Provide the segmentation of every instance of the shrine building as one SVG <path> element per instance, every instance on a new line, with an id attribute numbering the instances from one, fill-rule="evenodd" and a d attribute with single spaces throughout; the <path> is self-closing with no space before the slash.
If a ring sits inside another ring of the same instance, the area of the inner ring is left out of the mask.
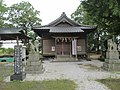
<path id="1" fill-rule="evenodd" d="M 65 13 L 63 12 L 60 17 L 55 20 L 47 25 L 41 26 L 36 26 L 32 28 L 32 29 L 35 33 L 41 37 L 42 41 L 42 53 L 43 57 L 50 58 L 48 57 L 52 57 L 56 59 L 59 58 L 76 58 L 75 61 L 79 56 L 83 55 L 87 55 L 87 33 L 88 35 L 91 31 L 92 32 L 98 28 L 96 26 L 84 25 L 79 24 L 67 17 Z"/>

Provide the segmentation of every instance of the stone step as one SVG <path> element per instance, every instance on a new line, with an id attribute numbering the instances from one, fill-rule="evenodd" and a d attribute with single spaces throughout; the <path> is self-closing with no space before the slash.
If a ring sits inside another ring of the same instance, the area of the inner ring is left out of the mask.
<path id="1" fill-rule="evenodd" d="M 52 61 L 78 61 L 74 58 L 56 58 Z"/>
<path id="2" fill-rule="evenodd" d="M 70 55 L 57 55 L 57 58 L 70 58 Z"/>

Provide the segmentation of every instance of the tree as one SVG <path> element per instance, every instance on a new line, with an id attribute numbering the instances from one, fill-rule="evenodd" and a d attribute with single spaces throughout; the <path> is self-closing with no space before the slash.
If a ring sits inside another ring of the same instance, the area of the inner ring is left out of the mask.
<path id="1" fill-rule="evenodd" d="M 102 47 L 103 47 L 103 44 L 106 39 L 106 38 L 111 37 L 111 35 L 115 34 L 119 35 L 120 33 L 120 7 L 119 9 L 120 5 L 120 1 L 118 0 L 101 0 L 103 1 L 99 0 L 83 0 L 77 9 L 72 15 L 72 18 L 78 22 L 81 22 L 83 24 L 95 24 L 99 27 L 98 28 L 96 32 L 93 33 L 95 34 L 91 34 L 89 35 L 90 37 L 88 38 L 91 38 L 91 36 L 92 35 L 92 38 L 94 38 L 93 40 L 89 39 L 90 40 L 89 45 L 91 42 L 91 46 L 94 42 L 99 51 L 99 46 Z M 82 21 L 79 21 L 80 20 Z"/>
<path id="2" fill-rule="evenodd" d="M 120 1 L 118 0 L 101 0 L 103 1 L 99 0 L 85 0 L 80 3 L 84 6 L 83 7 L 89 15 L 93 17 L 92 20 L 93 18 L 94 22 L 96 22 L 99 26 L 104 28 L 105 31 L 106 29 L 109 33 L 114 34 L 120 34 L 120 7 L 119 9 L 120 5 Z"/>
<path id="3" fill-rule="evenodd" d="M 0 0 L 0 27 L 4 27 L 5 26 L 5 22 L 6 18 L 5 19 L 5 14 L 7 10 L 7 8 L 5 4 L 4 5 L 3 0 Z"/>
<path id="4" fill-rule="evenodd" d="M 5 4 L 4 5 L 3 0 L 0 0 L 0 28 L 5 27 L 5 23 L 6 17 L 5 19 L 5 14 L 7 10 L 7 8 Z M 1 47 L 3 43 L 1 41 L 0 43 L 0 47 Z"/>
<path id="5" fill-rule="evenodd" d="M 97 25 L 95 21 L 94 23 L 94 20 L 92 16 L 87 13 L 87 11 L 82 7 L 84 6 L 80 4 L 75 12 L 71 14 L 71 18 L 75 20 L 77 22 L 81 24 L 90 25 Z M 88 39 L 88 51 L 92 51 L 90 50 L 94 51 L 92 50 L 96 51 L 94 50 L 99 50 L 99 39 L 98 41 L 100 34 L 99 36 L 100 33 L 98 29 L 96 31 L 91 33 L 86 37 L 88 37 L 87 41 Z"/>
<path id="6" fill-rule="evenodd" d="M 40 12 L 36 10 L 35 11 L 33 7 L 29 2 L 25 2 L 23 1 L 17 4 L 14 4 L 10 7 L 9 8 L 8 13 L 9 17 L 8 15 L 9 22 L 10 22 L 16 27 L 21 27 L 25 30 L 25 34 L 27 34 L 28 31 L 26 30 L 30 30 L 30 28 L 34 25 L 40 25 L 41 23 L 41 19 L 38 17 Z"/>

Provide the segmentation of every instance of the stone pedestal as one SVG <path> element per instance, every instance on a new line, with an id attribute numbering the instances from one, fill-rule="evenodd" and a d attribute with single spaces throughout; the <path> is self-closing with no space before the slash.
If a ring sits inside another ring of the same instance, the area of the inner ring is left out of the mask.
<path id="1" fill-rule="evenodd" d="M 105 63 L 103 63 L 103 69 L 109 71 L 120 71 L 120 60 L 110 60 L 106 59 Z"/>
<path id="2" fill-rule="evenodd" d="M 105 63 L 103 63 L 103 69 L 109 71 L 120 71 L 120 64 L 119 53 L 117 49 L 117 44 L 110 39 L 109 41 L 108 39 L 108 49 L 106 53 L 106 56 Z"/>
<path id="3" fill-rule="evenodd" d="M 29 74 L 40 74 L 44 72 L 44 69 L 42 63 L 40 59 L 40 57 L 39 53 L 38 53 L 33 52 L 29 54 L 29 59 L 28 57 L 27 64 L 25 70 L 26 73 Z"/>
<path id="4" fill-rule="evenodd" d="M 14 74 L 10 76 L 10 81 L 17 80 L 21 80 L 21 81 L 25 79 L 26 75 L 26 73 L 22 73 L 18 74 Z"/>

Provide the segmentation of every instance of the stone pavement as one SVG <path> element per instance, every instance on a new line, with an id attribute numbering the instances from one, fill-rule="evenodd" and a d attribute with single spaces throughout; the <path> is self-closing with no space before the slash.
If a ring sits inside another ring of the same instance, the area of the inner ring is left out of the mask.
<path id="1" fill-rule="evenodd" d="M 114 77 L 115 76 L 116 78 L 116 75 L 113 74 L 102 70 L 98 67 L 101 67 L 103 63 L 96 60 L 92 60 L 94 61 L 90 61 L 76 62 L 54 62 L 50 63 L 49 61 L 44 62 L 43 65 L 45 69 L 45 72 L 42 74 L 36 75 L 28 74 L 25 80 L 26 81 L 30 81 L 34 80 L 36 81 L 56 79 L 69 79 L 75 81 L 78 86 L 79 87 L 75 90 L 110 90 L 107 87 L 100 83 L 94 80 L 99 79 L 101 79 L 110 77 Z M 90 67 L 91 65 L 96 66 L 94 67 Z"/>
<path id="2" fill-rule="evenodd" d="M 75 81 L 75 83 L 79 86 L 75 89 L 78 90 L 110 90 L 107 87 L 100 83 L 94 80 L 98 79 L 102 79 L 110 77 L 116 77 L 114 78 L 119 77 L 120 79 L 120 74 L 117 74 L 104 71 L 99 68 L 100 67 L 101 67 L 103 63 L 97 60 L 91 60 L 93 61 L 89 61 L 73 62 L 52 62 L 46 61 L 43 63 L 44 69 L 45 67 L 45 72 L 42 74 L 27 74 L 27 76 L 25 80 L 23 81 L 40 81 L 45 80 L 62 79 L 69 79 Z"/>

